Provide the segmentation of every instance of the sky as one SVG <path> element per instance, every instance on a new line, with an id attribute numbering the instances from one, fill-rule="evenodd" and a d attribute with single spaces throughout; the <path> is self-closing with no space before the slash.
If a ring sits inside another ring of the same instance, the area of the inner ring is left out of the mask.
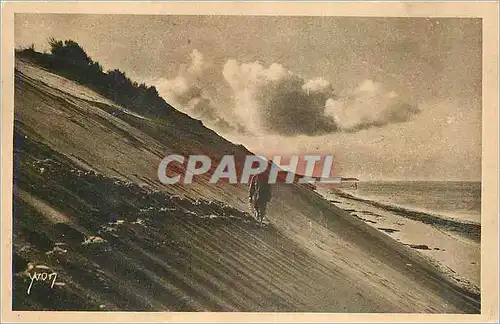
<path id="1" fill-rule="evenodd" d="M 178 109 L 186 112 L 231 141 L 245 146 L 255 153 L 265 155 L 317 154 L 334 156 L 335 173 L 340 176 L 357 177 L 363 180 L 481 180 L 481 84 L 482 32 L 480 19 L 460 18 L 370 18 L 339 17 L 227 16 L 214 16 L 17 14 L 15 18 L 15 42 L 18 47 L 34 44 L 38 51 L 48 50 L 47 41 L 50 37 L 76 40 L 93 59 L 98 61 L 107 69 L 119 68 L 134 80 L 156 86 L 160 94 Z"/>

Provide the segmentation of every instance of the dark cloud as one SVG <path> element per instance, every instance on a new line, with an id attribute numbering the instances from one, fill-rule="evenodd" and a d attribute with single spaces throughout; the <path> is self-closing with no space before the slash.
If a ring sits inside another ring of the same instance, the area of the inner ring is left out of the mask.
<path id="1" fill-rule="evenodd" d="M 268 86 L 262 86 L 259 94 L 255 97 L 259 103 L 261 108 L 262 126 L 264 130 L 270 133 L 275 133 L 288 136 L 303 134 L 308 135 L 319 135 L 336 131 L 337 129 L 333 119 L 324 115 L 325 103 L 329 97 L 327 93 L 319 91 L 307 92 L 303 90 L 303 80 L 297 77 L 292 77 Z"/>
<path id="2" fill-rule="evenodd" d="M 419 109 L 414 105 L 405 102 L 393 91 L 386 90 L 381 83 L 365 80 L 361 82 L 357 88 L 347 91 L 340 95 L 335 94 L 329 82 L 322 78 L 318 78 L 307 81 L 282 67 L 278 64 L 272 64 L 268 69 L 258 62 L 247 64 L 241 64 L 234 60 L 230 60 L 224 66 L 223 75 L 234 92 L 236 111 L 252 130 L 288 136 L 303 135 L 316 136 L 340 131 L 353 132 L 374 127 L 380 127 L 392 123 L 399 123 L 408 121 L 415 115 L 419 113 Z"/>

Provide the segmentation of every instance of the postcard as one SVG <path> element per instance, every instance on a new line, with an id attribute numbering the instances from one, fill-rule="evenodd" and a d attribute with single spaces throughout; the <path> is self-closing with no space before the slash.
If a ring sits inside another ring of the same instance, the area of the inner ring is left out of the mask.
<path id="1" fill-rule="evenodd" d="M 498 321 L 498 2 L 420 2 L 241 2 L 10 2 L 2 4 L 2 321 L 217 322 L 439 322 Z"/>

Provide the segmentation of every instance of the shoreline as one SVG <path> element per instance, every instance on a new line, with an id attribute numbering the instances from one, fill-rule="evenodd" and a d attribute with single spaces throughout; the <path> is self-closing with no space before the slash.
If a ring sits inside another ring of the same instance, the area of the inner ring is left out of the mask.
<path id="1" fill-rule="evenodd" d="M 439 268 L 442 273 L 448 277 L 459 286 L 474 294 L 480 294 L 480 224 L 470 222 L 447 219 L 441 219 L 437 216 L 401 207 L 388 205 L 383 203 L 354 196 L 338 189 L 324 188 L 317 188 L 316 192 L 332 204 L 364 222 L 374 228 L 425 257 Z"/>
<path id="2" fill-rule="evenodd" d="M 375 201 L 376 200 L 367 199 L 355 196 L 339 189 L 333 189 L 335 195 L 351 200 L 353 200 L 368 204 L 381 209 L 387 210 L 391 212 L 396 213 L 401 216 L 440 228 L 447 231 L 455 232 L 479 243 L 481 238 L 481 224 L 476 222 L 463 220 L 454 219 L 441 215 L 437 215 L 431 212 L 415 210 L 407 207 Z"/>

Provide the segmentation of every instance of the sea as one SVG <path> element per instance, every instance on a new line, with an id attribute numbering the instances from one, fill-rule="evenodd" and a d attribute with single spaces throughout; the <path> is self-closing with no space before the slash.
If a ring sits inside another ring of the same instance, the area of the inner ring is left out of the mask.
<path id="1" fill-rule="evenodd" d="M 370 182 L 359 182 L 357 189 L 351 187 L 339 188 L 339 190 L 355 197 L 368 201 L 373 201 L 387 205 L 431 214 L 435 216 L 467 222 L 480 223 L 481 219 L 481 182 L 464 181 L 372 181 Z"/>

